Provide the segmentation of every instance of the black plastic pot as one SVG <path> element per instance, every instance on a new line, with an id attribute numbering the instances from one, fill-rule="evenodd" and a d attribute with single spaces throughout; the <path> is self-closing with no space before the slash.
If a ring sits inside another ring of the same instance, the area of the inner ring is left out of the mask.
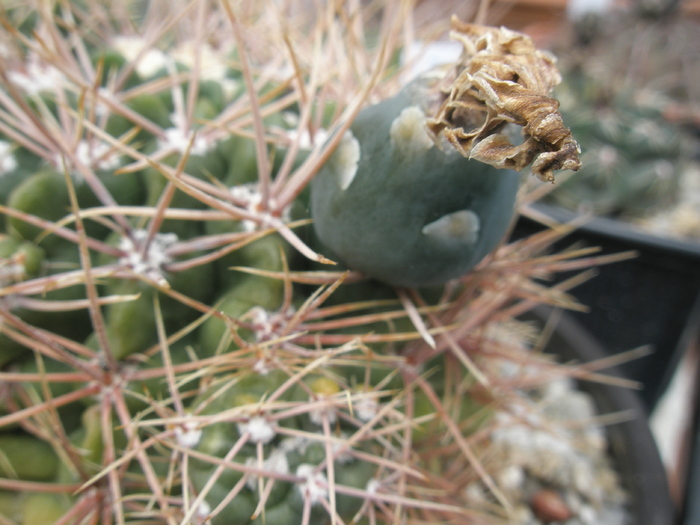
<path id="1" fill-rule="evenodd" d="M 689 454 L 688 471 L 684 501 L 683 518 L 681 522 L 682 525 L 697 525 L 700 521 L 700 404 L 696 403 L 696 409 L 694 425 L 693 441 L 691 444 L 691 453 Z"/>
<path id="2" fill-rule="evenodd" d="M 635 418 L 607 427 L 610 454 L 630 496 L 629 508 L 635 525 L 674 525 L 675 511 L 670 495 L 666 473 L 646 418 L 644 405 L 636 391 L 600 383 L 581 381 L 578 386 L 592 397 L 600 414 L 623 412 L 633 414 Z M 605 357 L 606 353 L 596 339 L 566 312 L 561 317 L 545 350 L 556 355 L 564 361 L 589 362 Z M 527 316 L 544 323 L 551 313 L 549 308 L 540 308 Z M 605 374 L 622 377 L 622 372 L 614 369 L 606 369 Z"/>
<path id="3" fill-rule="evenodd" d="M 601 247 L 601 255 L 635 250 L 638 255 L 632 259 L 599 267 L 596 277 L 570 291 L 580 302 L 590 308 L 589 312 L 572 314 L 602 345 L 608 355 L 650 344 L 654 353 L 623 365 L 619 368 L 626 377 L 639 381 L 644 385 L 641 398 L 647 410 L 651 411 L 668 384 L 682 354 L 689 345 L 689 339 L 700 320 L 700 245 L 646 234 L 620 221 L 602 218 L 595 218 L 555 245 L 554 250 L 560 250 L 575 243 Z M 544 229 L 544 225 L 522 216 L 513 233 L 513 238 L 520 238 Z M 536 209 L 563 224 L 575 218 L 574 214 L 554 207 L 537 204 Z M 564 279 L 571 276 L 563 273 L 558 279 Z"/>

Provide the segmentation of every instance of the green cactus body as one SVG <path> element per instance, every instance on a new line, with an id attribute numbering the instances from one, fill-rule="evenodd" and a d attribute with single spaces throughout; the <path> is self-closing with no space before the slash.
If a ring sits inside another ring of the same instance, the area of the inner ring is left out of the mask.
<path id="1" fill-rule="evenodd" d="M 239 319 L 254 308 L 260 308 L 268 312 L 276 311 L 282 303 L 283 291 L 282 283 L 268 278 L 244 275 L 239 278 L 221 297 L 217 310 L 235 320 Z M 216 352 L 229 329 L 224 321 L 216 317 L 210 317 L 203 325 L 200 331 L 200 343 L 204 355 L 212 355 Z M 244 338 L 249 338 L 250 334 L 241 333 Z M 224 349 L 230 348 L 228 344 Z"/>
<path id="2" fill-rule="evenodd" d="M 26 495 L 23 502 L 22 525 L 43 525 L 57 522 L 71 506 L 68 497 L 64 495 L 52 494 L 33 493 Z"/>
<path id="3" fill-rule="evenodd" d="M 14 478 L 22 480 L 43 481 L 51 480 L 57 472 L 59 463 L 58 457 L 49 444 L 35 437 L 18 433 L 0 434 L 0 475 L 5 478 Z"/>
<path id="4" fill-rule="evenodd" d="M 53 170 L 43 170 L 28 177 L 11 192 L 8 201 L 8 207 L 51 221 L 57 221 L 70 214 L 70 199 L 64 175 Z M 144 199 L 144 190 L 138 174 L 126 174 L 115 176 L 110 171 L 97 174 L 118 203 L 125 205 L 141 205 Z M 18 218 L 12 217 L 8 219 L 8 232 L 17 238 L 33 240 L 41 234 L 43 230 Z M 78 181 L 74 184 L 80 208 L 87 208 L 99 205 L 99 201 L 85 181 Z M 56 235 L 49 235 L 40 242 L 50 255 L 66 246 L 74 246 L 74 244 Z M 105 238 L 110 233 L 107 228 L 93 221 L 85 221 L 85 227 L 88 235 L 98 238 Z"/>
<path id="5" fill-rule="evenodd" d="M 96 65 L 100 64 L 102 69 L 102 86 L 105 87 L 107 79 L 112 78 L 128 65 L 127 59 L 117 51 L 113 49 L 100 49 L 95 51 L 91 61 Z M 124 88 L 131 88 L 137 85 L 142 81 L 136 73 L 132 71 L 124 83 Z"/>
<path id="6" fill-rule="evenodd" d="M 255 149 L 255 142 L 247 138 L 238 136 L 230 136 L 218 143 L 216 149 L 218 154 L 229 159 L 228 165 L 228 169 L 223 180 L 226 185 L 230 187 L 257 182 L 257 165 Z"/>
<path id="7" fill-rule="evenodd" d="M 45 260 L 45 253 L 43 249 L 29 242 L 22 242 L 8 236 L 0 236 L 0 260 L 3 260 L 3 267 L 5 262 L 9 263 L 11 258 L 21 265 L 21 268 L 8 269 L 14 274 L 18 269 L 23 276 L 36 276 L 40 274 Z M 4 285 L 5 276 L 0 274 Z"/>
<path id="8" fill-rule="evenodd" d="M 105 287 L 105 293 L 112 295 L 138 295 L 135 299 L 110 305 L 105 309 L 106 331 L 112 353 L 116 359 L 122 359 L 135 352 L 143 351 L 158 342 L 154 303 L 156 296 L 161 306 L 162 320 L 166 329 L 169 333 L 180 328 L 196 318 L 195 310 L 160 291 L 150 284 L 134 278 L 109 280 Z M 200 265 L 174 274 L 163 270 L 163 276 L 174 291 L 184 294 L 198 301 L 209 302 L 214 290 L 214 276 L 211 265 Z M 93 333 L 89 340 L 88 345 L 96 349 L 97 342 Z M 159 250 L 153 245 L 158 244 L 158 238 L 152 242 L 152 250 Z"/>
<path id="9" fill-rule="evenodd" d="M 50 243 L 53 253 L 49 259 L 46 250 L 29 241 L 22 241 L 9 236 L 3 236 L 0 240 L 0 257 L 4 262 L 8 280 L 3 278 L 3 284 L 9 284 L 13 279 L 18 281 L 58 273 L 66 269 L 79 267 L 78 255 L 76 246 L 67 242 Z M 5 298 L 11 312 L 24 322 L 75 340 L 82 340 L 87 336 L 90 330 L 88 313 L 81 309 L 56 312 L 29 309 L 13 303 L 12 295 Z M 76 285 L 63 288 L 49 289 L 33 297 L 33 299 L 52 301 L 85 299 L 84 285 Z M 30 355 L 29 349 L 6 334 L 0 332 L 0 366 L 23 355 Z"/>
<path id="10" fill-rule="evenodd" d="M 202 152 L 190 155 L 184 168 L 184 173 L 206 180 L 223 178 L 226 173 L 225 159 L 214 150 L 207 152 Z M 163 175 L 153 168 L 148 168 L 145 172 L 148 195 L 147 204 L 152 206 L 157 203 L 168 181 Z M 170 205 L 175 208 L 203 208 L 204 204 L 178 190 Z M 175 167 L 180 160 L 180 154 L 170 156 L 163 160 L 165 164 Z"/>
<path id="11" fill-rule="evenodd" d="M 37 493 L 0 491 L 0 516 L 22 525 L 44 525 L 57 522 L 70 507 L 70 499 L 63 495 Z"/>
<path id="12" fill-rule="evenodd" d="M 514 214 L 514 204 L 519 185 L 519 175 L 513 171 L 495 169 L 485 164 L 464 158 L 455 152 L 444 152 L 433 143 L 424 129 L 425 118 L 409 88 L 394 97 L 362 111 L 328 163 L 313 181 L 311 206 L 316 234 L 336 257 L 348 267 L 387 283 L 402 286 L 421 286 L 439 283 L 464 274 L 490 252 L 503 237 Z"/>
<path id="13" fill-rule="evenodd" d="M 212 119 L 219 115 L 226 105 L 227 101 L 227 97 L 220 83 L 213 81 L 202 81 L 198 87 L 198 95 L 195 107 L 194 114 L 195 119 L 207 120 Z"/>
<path id="14" fill-rule="evenodd" d="M 66 373 L 73 372 L 73 368 L 62 362 L 46 357 L 42 357 L 39 364 L 35 355 L 25 348 L 21 354 L 21 358 L 12 364 L 12 369 L 29 374 L 37 374 Z M 27 383 L 23 386 L 31 396 L 39 396 L 49 392 L 52 399 L 65 395 L 84 385 L 80 382 L 54 382 L 46 381 L 42 383 L 38 382 Z M 56 408 L 64 429 L 69 433 L 81 426 L 81 413 L 73 406 L 67 405 Z"/>
<path id="15" fill-rule="evenodd" d="M 9 196 L 8 206 L 16 210 L 36 215 L 47 220 L 56 221 L 69 214 L 69 197 L 63 176 L 50 170 L 35 174 L 25 179 L 23 183 L 17 186 Z M 12 216 L 8 221 L 8 231 L 17 238 L 29 240 L 34 240 L 43 230 Z M 42 245 L 50 249 L 59 244 L 64 244 L 63 239 L 55 236 L 49 236 L 43 241 Z"/>
<path id="16" fill-rule="evenodd" d="M 132 378 L 124 390 L 130 394 L 124 400 L 132 413 L 146 410 L 151 406 L 149 400 L 161 400 L 171 397 L 168 382 L 160 375 L 144 379 Z M 187 336 L 167 345 L 167 349 L 170 365 L 174 367 L 191 362 L 193 356 L 199 359 L 209 357 L 202 352 L 195 336 L 188 334 Z M 145 371 L 157 368 L 162 369 L 166 366 L 164 360 L 162 350 L 146 358 L 141 357 L 133 363 L 129 362 L 134 370 Z M 179 390 L 183 391 L 194 386 L 192 381 L 179 380 L 178 385 Z"/>
<path id="17" fill-rule="evenodd" d="M 202 414 L 219 414 L 233 408 L 240 408 L 245 415 L 231 416 L 239 422 L 223 422 L 207 426 L 202 433 L 196 450 L 218 457 L 225 457 L 245 431 L 251 437 L 232 461 L 239 464 L 253 466 L 281 474 L 308 478 L 310 489 L 303 483 L 296 484 L 281 480 L 275 481 L 266 501 L 264 516 L 253 517 L 255 504 L 259 499 L 257 478 L 250 475 L 244 488 L 213 521 L 214 525 L 235 523 L 240 525 L 266 523 L 294 524 L 301 522 L 304 504 L 303 490 L 313 490 L 314 479 L 325 484 L 325 470 L 315 468 L 327 459 L 326 446 L 321 438 L 317 441 L 299 437 L 284 437 L 284 430 L 301 428 L 314 433 L 320 430 L 320 414 L 310 413 L 269 422 L 259 411 L 266 398 L 283 384 L 287 376 L 278 369 L 263 375 L 252 373 L 239 380 L 222 395 L 209 404 Z M 376 465 L 356 458 L 341 450 L 333 461 L 336 484 L 364 489 L 376 471 Z M 220 475 L 216 489 L 206 499 L 208 506 L 217 505 L 228 492 L 221 487 L 233 487 L 243 476 L 242 471 L 230 469 Z M 312 392 L 321 396 L 339 394 L 339 387 L 334 381 L 324 377 L 314 377 L 305 381 Z M 217 468 L 206 461 L 192 460 L 193 478 L 196 488 L 201 489 Z M 336 510 L 341 516 L 350 517 L 359 510 L 363 500 L 338 493 L 336 497 Z M 307 390 L 294 386 L 278 398 L 278 402 L 308 399 Z M 318 521 L 327 515 L 320 505 L 312 505 L 312 514 Z M 259 465 L 255 443 L 264 443 L 264 461 Z M 271 477 L 265 479 L 263 483 L 270 483 Z"/>
<path id="18" fill-rule="evenodd" d="M 140 115 L 159 126 L 166 128 L 170 127 L 170 112 L 168 107 L 162 96 L 147 94 L 143 94 L 126 102 L 126 106 Z M 111 115 L 108 121 L 105 129 L 111 135 L 117 137 L 121 136 L 133 130 L 136 126 L 132 121 L 120 115 Z M 153 142 L 153 136 L 145 130 L 140 130 L 136 135 L 134 140 L 141 142 Z"/>
<path id="19" fill-rule="evenodd" d="M 22 518 L 22 499 L 18 493 L 4 490 L 0 490 L 0 515 L 11 520 L 15 523 L 20 523 Z"/>
<path id="20" fill-rule="evenodd" d="M 40 159 L 33 155 L 25 149 L 20 147 L 12 147 L 10 142 L 6 142 L 5 138 L 0 133 L 0 204 L 6 205 L 10 195 L 16 186 L 20 185 L 26 178 L 28 173 L 34 173 L 39 170 L 41 164 Z M 5 231 L 7 219 L 4 213 L 0 217 L 0 228 Z"/>
<path id="21" fill-rule="evenodd" d="M 201 437 L 197 445 L 197 450 L 218 457 L 224 457 L 240 438 L 241 433 L 252 427 L 251 422 L 255 421 L 257 430 L 250 443 L 243 446 L 240 452 L 232 461 L 240 464 L 255 461 L 256 456 L 255 443 L 259 442 L 265 445 L 268 451 L 276 433 L 275 425 L 297 426 L 294 419 L 269 423 L 262 414 L 257 414 L 259 403 L 278 388 L 284 381 L 284 374 L 279 371 L 273 371 L 266 375 L 253 374 L 241 378 L 222 395 L 208 403 L 202 414 L 217 414 L 223 411 L 239 408 L 244 414 L 238 418 L 239 423 L 231 422 L 223 422 L 210 425 L 203 429 Z M 247 486 L 237 495 L 215 519 L 214 524 L 235 523 L 248 524 L 255 509 L 257 500 L 253 493 L 254 487 Z M 209 506 L 217 505 L 243 476 L 242 470 L 226 469 L 219 477 L 216 488 L 206 500 Z M 197 489 L 201 490 L 214 473 L 216 466 L 201 460 L 192 460 L 192 479 Z M 271 496 L 271 503 L 280 501 L 279 483 L 277 489 Z M 289 470 L 286 465 L 281 465 L 284 474 Z M 289 400 L 288 393 L 281 401 Z M 251 418 L 246 422 L 248 412 Z M 210 394 L 204 393 L 205 398 Z"/>
<path id="22" fill-rule="evenodd" d="M 122 359 L 133 353 L 141 351 L 157 343 L 158 340 L 154 307 L 154 298 L 160 292 L 138 281 L 119 281 L 111 288 L 110 292 L 117 295 L 141 294 L 138 298 L 109 306 L 106 313 L 106 333 L 110 350 L 115 359 Z M 87 346 L 97 349 L 98 342 L 93 333 L 87 341 Z"/>

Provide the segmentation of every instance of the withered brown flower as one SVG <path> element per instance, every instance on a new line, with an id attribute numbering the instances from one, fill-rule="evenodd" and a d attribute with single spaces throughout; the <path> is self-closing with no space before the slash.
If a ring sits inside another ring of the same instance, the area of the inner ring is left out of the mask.
<path id="1" fill-rule="evenodd" d="M 553 171 L 560 169 L 578 170 L 580 148 L 563 122 L 557 100 L 551 96 L 552 89 L 561 81 L 554 56 L 536 48 L 529 36 L 507 29 L 464 23 L 453 17 L 451 36 L 463 44 L 462 56 L 456 65 L 441 79 L 438 88 L 442 96 L 429 112 L 428 128 L 438 141 L 445 139 L 463 155 L 497 167 L 520 170 L 531 164 L 533 173 L 544 181 L 554 181 Z M 514 140 L 508 123 L 522 127 L 522 142 Z"/>

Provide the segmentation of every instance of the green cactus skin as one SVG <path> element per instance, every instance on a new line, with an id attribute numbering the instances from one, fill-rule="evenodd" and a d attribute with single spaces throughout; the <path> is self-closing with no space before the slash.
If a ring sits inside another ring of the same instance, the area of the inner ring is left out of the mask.
<path id="1" fill-rule="evenodd" d="M 127 107 L 154 123 L 164 128 L 170 127 L 169 110 L 162 96 L 143 94 L 125 103 Z M 117 137 L 129 132 L 134 128 L 134 124 L 124 117 L 117 115 L 111 115 L 105 129 L 111 135 Z M 141 141 L 152 140 L 153 138 L 146 130 L 140 130 L 134 140 Z"/>
<path id="2" fill-rule="evenodd" d="M 44 169 L 29 176 L 10 193 L 8 200 L 8 207 L 51 221 L 57 221 L 70 214 L 70 198 L 64 175 L 52 169 Z M 111 172 L 103 172 L 98 175 L 107 188 L 121 205 L 135 205 L 142 204 L 145 196 L 140 176 L 136 174 L 127 174 L 116 176 Z M 8 232 L 16 238 L 33 240 L 42 233 L 41 229 L 18 218 L 10 217 L 7 222 Z M 74 183 L 80 208 L 87 208 L 99 205 L 99 201 L 87 184 L 82 181 Z M 42 240 L 41 245 L 50 254 L 60 251 L 62 247 L 75 245 L 56 235 L 49 235 Z M 88 235 L 98 238 L 104 238 L 109 234 L 109 230 L 103 226 L 92 221 L 85 221 L 85 227 Z"/>
<path id="3" fill-rule="evenodd" d="M 151 285 L 134 278 L 108 280 L 105 286 L 105 293 L 112 295 L 137 295 L 137 299 L 109 305 L 105 308 L 106 332 L 112 355 L 117 359 L 122 359 L 129 355 L 146 349 L 158 342 L 156 314 L 154 310 L 154 302 L 157 298 L 161 307 L 162 320 L 167 331 L 172 332 L 192 321 L 197 316 L 195 311 L 176 300 L 159 291 Z M 207 302 L 212 298 L 214 287 L 214 274 L 212 265 L 201 265 L 176 273 L 164 272 L 164 277 L 173 290 L 203 302 Z M 94 333 L 88 339 L 87 345 L 92 348 L 98 348 Z M 115 235 L 112 239 L 113 244 L 119 237 Z"/>
<path id="4" fill-rule="evenodd" d="M 0 516 L 22 525 L 44 525 L 58 521 L 65 512 L 70 508 L 69 499 L 63 495 L 37 493 L 0 491 Z"/>
<path id="5" fill-rule="evenodd" d="M 221 296 L 218 311 L 234 319 L 238 319 L 255 307 L 260 307 L 267 311 L 274 311 L 279 308 L 282 301 L 283 290 L 279 282 L 254 276 L 245 276 Z M 200 342 L 202 350 L 205 355 L 213 355 L 216 351 L 229 328 L 224 321 L 216 317 L 210 317 L 202 326 L 200 330 Z"/>
<path id="6" fill-rule="evenodd" d="M 361 112 L 329 162 L 312 182 L 311 206 L 316 234 L 334 255 L 349 268 L 390 284 L 401 286 L 421 286 L 440 283 L 466 273 L 493 249 L 503 237 L 514 214 L 514 204 L 519 185 L 519 174 L 508 170 L 498 170 L 480 162 L 468 160 L 456 153 L 445 153 L 432 143 L 423 128 L 422 114 L 409 87 L 393 98 L 366 109 Z"/>
<path id="7" fill-rule="evenodd" d="M 301 522 L 304 503 L 300 486 L 286 481 L 276 481 L 266 502 L 264 522 L 262 516 L 252 519 L 258 499 L 256 484 L 252 481 L 212 520 L 213 525 L 235 524 L 240 525 L 269 523 L 294 525 Z M 285 474 L 299 475 L 326 460 L 326 451 L 324 442 L 282 437 L 282 431 L 268 435 L 252 437 L 252 441 L 242 447 L 239 454 L 231 460 L 240 464 L 255 464 L 257 456 L 255 440 L 262 440 L 267 464 L 262 468 L 277 470 Z M 288 377 L 278 369 L 265 374 L 248 374 L 211 403 L 202 413 L 217 414 L 237 407 L 254 413 L 263 399 L 282 385 Z M 243 427 L 233 422 L 223 422 L 207 426 L 203 431 L 196 450 L 218 457 L 224 457 L 240 437 Z M 351 457 L 346 457 L 341 453 L 333 464 L 336 484 L 364 489 L 376 471 L 376 465 Z M 240 471 L 227 470 L 220 477 L 214 491 L 210 492 L 206 500 L 209 506 L 217 505 L 229 492 L 224 487 L 232 487 L 244 476 Z M 309 414 L 277 420 L 272 428 L 280 427 L 291 429 L 301 428 L 314 432 L 319 432 L 319 424 L 310 420 Z M 216 466 L 201 460 L 192 460 L 192 480 L 199 491 L 214 473 Z M 362 500 L 337 493 L 336 498 L 336 510 L 342 517 L 352 517 L 360 508 Z M 326 377 L 314 377 L 305 381 L 310 390 L 318 394 L 333 394 L 339 391 L 338 385 Z M 278 402 L 308 399 L 308 393 L 296 385 L 279 397 Z M 320 505 L 312 505 L 312 517 L 321 522 L 328 517 Z"/>
<path id="8" fill-rule="evenodd" d="M 0 236 L 0 258 L 4 259 L 16 258 L 18 262 L 22 266 L 21 270 L 27 276 L 36 276 L 40 274 L 45 257 L 45 253 L 43 249 L 29 242 L 22 242 L 8 236 Z M 2 284 L 6 284 L 2 275 Z"/>
<path id="9" fill-rule="evenodd" d="M 49 275 L 61 271 L 60 268 L 79 267 L 78 253 L 75 245 L 66 241 L 50 243 L 53 253 L 51 257 L 47 257 L 47 251 L 31 242 L 17 240 L 10 236 L 1 236 L 0 241 L 0 260 L 4 264 L 10 264 L 13 259 L 22 260 L 22 271 L 26 274 L 25 278 Z M 85 310 L 72 310 L 60 312 L 47 312 L 29 309 L 9 303 L 12 313 L 28 324 L 77 340 L 83 340 L 90 332 L 89 318 Z M 4 333 L 0 333 L 0 367 L 22 355 L 32 356 L 30 350 Z M 85 299 L 84 285 L 76 285 L 47 291 L 33 298 L 54 301 Z M 12 271 L 11 266 L 7 270 Z"/>
<path id="10" fill-rule="evenodd" d="M 32 436 L 20 433 L 14 434 L 0 434 L 0 476 L 4 478 L 15 478 L 23 480 L 44 481 L 51 480 L 57 472 L 59 461 L 57 456 L 49 444 Z"/>
<path id="11" fill-rule="evenodd" d="M 63 495 L 34 493 L 26 495 L 23 504 L 23 513 L 22 525 L 44 525 L 50 523 L 54 523 L 61 518 L 70 507 L 70 503 L 67 497 Z"/>
<path id="12" fill-rule="evenodd" d="M 218 311 L 236 320 L 256 306 L 270 312 L 278 310 L 283 300 L 283 285 L 281 281 L 231 270 L 230 266 L 234 265 L 247 266 L 262 270 L 279 271 L 283 269 L 281 254 L 283 244 L 277 234 L 271 234 L 245 246 L 219 261 L 219 283 L 225 288 L 218 298 Z M 204 322 L 200 330 L 200 344 L 204 355 L 214 355 L 229 328 L 224 321 L 219 318 L 212 316 Z"/>

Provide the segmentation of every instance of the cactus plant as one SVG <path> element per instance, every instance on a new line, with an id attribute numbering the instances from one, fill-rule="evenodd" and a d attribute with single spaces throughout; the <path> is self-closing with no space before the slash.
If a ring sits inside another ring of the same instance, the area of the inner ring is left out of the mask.
<path id="1" fill-rule="evenodd" d="M 258 523 L 495 522 L 508 519 L 510 506 L 494 478 L 488 450 L 496 410 L 514 411 L 528 385 L 570 373 L 535 351 L 514 316 L 540 302 L 574 308 L 564 286 L 548 289 L 537 281 L 556 271 L 591 265 L 584 252 L 547 256 L 541 252 L 564 232 L 557 230 L 497 248 L 513 215 L 518 175 L 486 166 L 521 168 L 533 161 L 544 179 L 556 168 L 577 165 L 575 141 L 549 110 L 557 104 L 547 93 L 558 78 L 550 58 L 536 51 L 523 34 L 455 23 L 455 35 L 465 43 L 465 57 L 430 87 L 424 108 L 405 101 L 406 91 L 373 106 L 370 99 L 397 92 L 392 60 L 411 12 L 403 2 L 384 2 L 378 27 L 356 3 L 326 5 L 316 19 L 296 4 L 196 2 L 103 3 L 47 2 L 2 8 L 4 31 L 0 72 L 1 208 L 4 219 L 0 311 L 0 512 L 4 521 L 29 525 L 52 523 Z M 435 198 L 420 214 L 425 224 L 405 233 L 407 243 L 422 235 L 445 245 L 446 265 L 436 267 L 427 246 L 406 247 L 397 263 L 358 264 L 333 238 L 362 242 L 377 228 L 371 250 L 394 251 L 384 235 L 405 235 L 397 222 L 413 222 L 409 207 L 433 188 Z M 353 226 L 354 215 L 336 221 L 325 205 L 334 202 L 337 167 L 353 156 L 354 139 L 363 150 L 354 181 L 340 178 L 340 190 L 364 186 L 343 208 L 356 206 L 368 194 L 392 216 L 384 230 L 375 220 Z M 420 184 L 395 203 L 381 194 L 389 189 L 367 178 L 375 160 L 391 175 L 428 151 L 416 164 L 427 171 L 406 173 L 406 181 Z M 494 504 L 471 511 L 463 489 L 480 482 Z M 462 74 L 476 56 L 484 65 L 470 87 Z M 451 203 L 443 181 L 473 195 Z M 507 131 L 512 125 L 524 128 L 523 143 L 512 145 Z M 456 463 L 465 468 L 453 484 L 443 476 Z M 349 270 L 328 267 L 335 252 Z M 488 57 L 507 57 L 490 70 Z M 503 375 L 513 365 L 529 373 Z M 512 104 L 512 92 L 529 103 Z M 396 270 L 416 259 L 416 269 Z M 477 202 L 493 185 L 497 193 Z M 376 141 L 375 154 L 364 153 Z"/>

